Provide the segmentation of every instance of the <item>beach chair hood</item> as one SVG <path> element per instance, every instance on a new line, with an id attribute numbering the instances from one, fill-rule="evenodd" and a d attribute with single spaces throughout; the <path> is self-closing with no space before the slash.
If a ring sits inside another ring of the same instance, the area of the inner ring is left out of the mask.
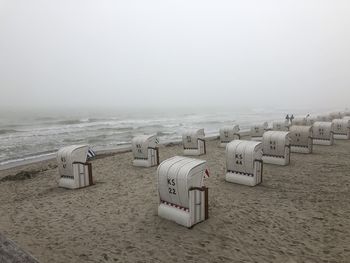
<path id="1" fill-rule="evenodd" d="M 299 126 L 303 126 L 307 125 L 307 118 L 305 117 L 295 117 L 292 121 L 292 125 Z"/>
<path id="2" fill-rule="evenodd" d="M 347 118 L 343 119 L 335 119 L 332 121 L 333 125 L 334 138 L 337 139 L 350 139 L 350 118 Z"/>
<path id="3" fill-rule="evenodd" d="M 239 131 L 240 131 L 238 124 L 233 126 L 225 126 L 221 128 L 219 132 L 220 136 L 220 143 L 225 145 L 230 142 L 237 139 L 240 139 Z"/>
<path id="4" fill-rule="evenodd" d="M 147 159 L 148 157 L 148 149 L 151 148 L 156 148 L 158 143 L 158 140 L 156 135 L 141 135 L 134 138 L 133 137 L 132 144 L 132 151 L 135 158 L 142 159 Z"/>
<path id="5" fill-rule="evenodd" d="M 161 200 L 173 204 L 177 205 L 181 207 L 188 208 L 189 202 L 189 190 L 194 187 L 197 188 L 201 188 L 203 185 L 203 181 L 207 167 L 206 165 L 206 161 L 202 160 L 184 157 L 176 156 L 165 161 L 160 164 L 157 171 L 159 196 Z"/>
<path id="6" fill-rule="evenodd" d="M 205 137 L 204 129 L 197 129 L 193 130 L 189 130 L 184 132 L 182 136 L 183 144 L 185 149 L 197 149 L 198 147 L 198 139 L 204 139 Z"/>
<path id="7" fill-rule="evenodd" d="M 226 163 L 228 171 L 232 171 L 250 174 L 254 174 L 254 161 L 262 159 L 262 143 L 260 142 L 249 141 L 235 140 L 228 144 L 226 148 L 227 161 Z"/>
<path id="8" fill-rule="evenodd" d="M 273 122 L 273 130 L 276 131 L 288 131 L 289 129 L 289 121 L 287 120 L 285 121 Z"/>
<path id="9" fill-rule="evenodd" d="M 251 136 L 254 137 L 262 137 L 264 133 L 268 128 L 268 123 L 266 122 L 260 125 L 253 125 L 251 128 Z"/>
<path id="10" fill-rule="evenodd" d="M 159 197 L 158 215 L 163 218 L 170 220 L 187 227 L 191 227 L 196 224 L 205 220 L 208 218 L 208 189 L 203 184 L 203 179 L 208 173 L 206 162 L 207 161 L 183 157 L 176 156 L 161 163 L 157 170 L 158 189 Z"/>
<path id="11" fill-rule="evenodd" d="M 86 163 L 88 156 L 88 152 L 90 147 L 87 145 L 71 145 L 73 146 L 69 146 L 61 148 L 57 153 L 57 160 L 59 172 L 62 175 L 68 175 L 66 176 L 73 174 L 73 163 Z"/>
<path id="12" fill-rule="evenodd" d="M 296 146 L 307 146 L 309 142 L 309 139 L 312 138 L 312 127 L 310 126 L 300 126 L 294 125 L 290 127 L 290 129 L 291 145 Z"/>
<path id="13" fill-rule="evenodd" d="M 265 133 L 264 132 L 263 141 L 263 151 L 264 155 L 277 156 L 284 156 L 285 152 L 285 147 L 290 145 L 290 143 L 289 132 L 275 131 L 269 131 Z"/>
<path id="14" fill-rule="evenodd" d="M 274 164 L 279 165 L 288 165 L 290 162 L 290 133 L 282 131 L 269 131 L 264 133 L 263 138 L 263 158 L 264 163 Z"/>
<path id="15" fill-rule="evenodd" d="M 333 130 L 334 124 L 331 122 L 315 122 L 313 125 L 313 138 L 316 139 L 321 139 L 328 140 L 331 138 L 334 128 Z"/>

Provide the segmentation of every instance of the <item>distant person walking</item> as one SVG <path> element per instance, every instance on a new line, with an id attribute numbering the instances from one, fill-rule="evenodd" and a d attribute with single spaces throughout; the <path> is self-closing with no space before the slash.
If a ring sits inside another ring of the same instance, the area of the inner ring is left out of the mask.
<path id="1" fill-rule="evenodd" d="M 289 123 L 290 118 L 288 113 L 285 118 Z"/>

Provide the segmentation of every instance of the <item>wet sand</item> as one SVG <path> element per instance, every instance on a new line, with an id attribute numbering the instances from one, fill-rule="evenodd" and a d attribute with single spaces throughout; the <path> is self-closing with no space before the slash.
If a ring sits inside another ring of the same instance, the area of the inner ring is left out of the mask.
<path id="1" fill-rule="evenodd" d="M 199 158 L 208 160 L 211 176 L 204 182 L 209 188 L 209 219 L 190 230 L 157 216 L 158 201 L 155 174 L 156 168 L 137 168 L 132 166 L 132 153 L 117 154 L 93 160 L 93 174 L 96 182 L 94 186 L 78 190 L 69 190 L 58 188 L 59 175 L 54 161 L 48 161 L 0 172 L 0 232 L 17 243 L 22 248 L 30 253 L 41 262 L 223 262 L 350 262 L 350 141 L 337 141 L 333 147 L 315 146 L 313 155 L 292 154 L 290 166 L 284 167 L 264 165 L 263 184 L 254 188 L 224 182 L 225 168 L 225 150 L 217 147 L 217 141 L 209 141 L 207 155 Z M 182 154 L 181 146 L 161 147 L 160 160 Z M 17 177 L 5 177 L 21 172 Z"/>

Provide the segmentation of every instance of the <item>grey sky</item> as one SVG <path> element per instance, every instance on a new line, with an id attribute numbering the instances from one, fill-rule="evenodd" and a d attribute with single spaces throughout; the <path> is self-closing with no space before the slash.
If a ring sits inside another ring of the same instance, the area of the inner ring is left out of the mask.
<path id="1" fill-rule="evenodd" d="M 350 0 L 277 0 L 195 1 L 139 0 L 112 1 L 64 0 L 56 1 L 0 0 L 0 106 L 58 107 L 88 104 L 92 106 L 141 107 L 156 104 L 160 106 L 212 105 L 229 104 L 262 107 L 271 105 L 293 107 L 317 106 L 323 104 L 332 107 L 350 107 Z"/>

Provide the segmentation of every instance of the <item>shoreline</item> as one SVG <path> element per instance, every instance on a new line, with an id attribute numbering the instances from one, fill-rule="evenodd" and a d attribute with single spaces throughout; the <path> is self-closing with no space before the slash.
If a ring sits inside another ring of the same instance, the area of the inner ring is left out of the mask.
<path id="1" fill-rule="evenodd" d="M 4 171 L 16 168 L 20 168 L 26 166 L 36 164 L 38 163 L 52 161 L 56 159 L 56 152 L 30 157 L 19 160 L 15 160 L 6 164 L 0 165 L 0 171 Z M 131 143 L 126 145 L 122 145 L 118 147 L 111 148 L 101 149 L 95 151 L 97 157 L 102 158 L 109 155 L 118 154 L 132 151 Z M 159 145 L 164 145 L 173 144 L 175 145 L 183 143 L 181 140 L 170 140 L 159 143 Z M 211 135 L 205 137 L 206 140 L 210 140 L 217 139 L 220 135 Z M 247 136 L 250 132 L 247 130 L 243 130 L 238 133 L 242 136 Z"/>
<path id="2" fill-rule="evenodd" d="M 53 151 L 48 153 L 38 153 L 37 155 L 33 154 L 33 155 L 17 159 L 9 160 L 0 163 L 0 171 L 5 171 L 11 169 L 33 164 L 46 161 L 51 161 L 55 159 L 57 151 Z M 116 154 L 121 153 L 125 151 L 131 151 L 131 141 L 130 143 L 117 146 L 118 147 L 106 148 L 99 148 L 97 145 L 96 150 L 93 149 L 93 145 L 90 145 L 97 155 L 101 155 Z M 159 143 L 159 145 L 165 145 L 171 143 L 181 143 L 181 139 L 176 139 L 172 140 L 169 140 Z M 249 135 L 251 129 L 247 129 L 247 128 L 240 131 L 239 133 L 242 137 Z M 218 132 L 213 133 L 211 132 L 205 138 L 207 139 L 216 138 L 219 136 Z M 271 118 L 268 122 L 270 127 L 271 123 L 277 120 L 271 120 Z"/>

